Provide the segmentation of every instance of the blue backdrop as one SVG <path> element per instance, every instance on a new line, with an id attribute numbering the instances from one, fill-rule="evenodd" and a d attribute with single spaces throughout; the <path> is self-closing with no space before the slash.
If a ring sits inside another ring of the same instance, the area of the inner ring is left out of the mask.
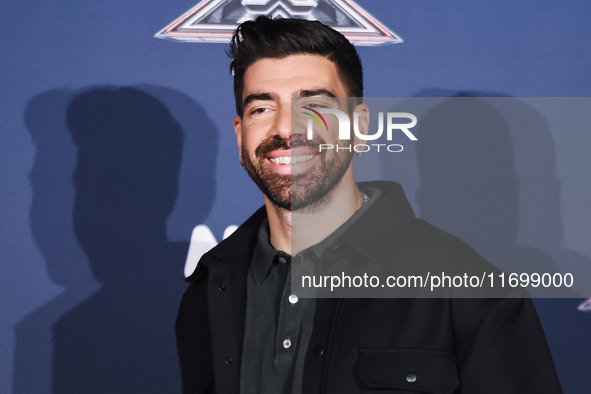
<path id="1" fill-rule="evenodd" d="M 1 3 L 0 175 L 1 189 L 0 251 L 0 393 L 179 392 L 180 381 L 173 332 L 174 317 L 184 286 L 183 267 L 192 227 L 205 223 L 219 240 L 226 226 L 243 222 L 262 202 L 260 194 L 240 167 L 232 124 L 234 109 L 229 63 L 222 44 L 186 44 L 152 38 L 154 33 L 194 5 L 197 0 L 100 2 L 22 0 Z M 401 45 L 360 49 L 365 71 L 366 96 L 452 96 L 460 93 L 480 96 L 590 96 L 591 92 L 591 23 L 591 3 L 586 0 L 487 1 L 359 0 L 359 4 L 405 40 Z M 556 261 L 567 260 L 589 265 L 591 257 L 591 234 L 589 134 L 578 130 L 549 130 L 542 128 L 488 143 L 506 147 L 511 157 L 490 155 L 490 165 L 502 168 L 514 182 L 502 185 L 499 195 L 462 193 L 479 176 L 475 169 L 453 187 L 464 207 L 484 205 L 500 198 L 515 207 L 515 214 L 499 238 L 481 235 L 466 223 L 445 215 L 424 162 L 447 162 L 443 151 L 422 150 L 388 166 L 404 186 L 416 212 L 465 239 L 486 257 L 495 255 L 495 248 Z M 537 305 L 566 393 L 589 393 L 591 315 L 576 311 L 579 300 L 536 300 Z"/>

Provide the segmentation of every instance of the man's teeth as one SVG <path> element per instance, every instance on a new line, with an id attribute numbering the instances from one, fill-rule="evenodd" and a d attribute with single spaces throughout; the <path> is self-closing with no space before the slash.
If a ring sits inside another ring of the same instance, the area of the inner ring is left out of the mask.
<path id="1" fill-rule="evenodd" d="M 294 164 L 312 159 L 315 155 L 301 155 L 299 156 L 282 156 L 269 159 L 274 163 L 278 164 L 287 165 Z"/>

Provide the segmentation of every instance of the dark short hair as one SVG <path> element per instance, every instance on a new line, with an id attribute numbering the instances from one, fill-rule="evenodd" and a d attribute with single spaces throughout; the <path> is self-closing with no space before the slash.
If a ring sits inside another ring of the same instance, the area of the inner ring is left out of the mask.
<path id="1" fill-rule="evenodd" d="M 299 19 L 274 19 L 264 16 L 259 16 L 256 20 L 244 22 L 238 26 L 231 40 L 228 54 L 232 59 L 230 70 L 234 77 L 234 90 L 237 113 L 241 118 L 243 114 L 242 101 L 245 73 L 248 67 L 260 59 L 269 58 L 281 59 L 293 54 L 311 54 L 324 56 L 335 64 L 342 82 L 351 97 L 363 97 L 363 82 L 362 65 L 355 47 L 339 32 L 319 22 Z"/>

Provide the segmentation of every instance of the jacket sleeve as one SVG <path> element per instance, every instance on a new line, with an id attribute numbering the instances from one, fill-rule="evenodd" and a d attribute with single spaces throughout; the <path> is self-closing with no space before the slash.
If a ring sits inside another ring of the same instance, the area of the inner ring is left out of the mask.
<path id="1" fill-rule="evenodd" d="M 491 394 L 496 393 L 513 394 L 557 394 L 562 392 L 546 340 L 534 306 L 529 298 L 507 298 L 501 299 L 474 300 L 462 299 L 455 300 L 456 304 L 462 304 L 462 308 L 454 308 L 460 315 L 455 317 L 457 326 L 456 353 L 461 384 L 461 393 Z M 475 320 L 474 316 L 481 317 Z"/>

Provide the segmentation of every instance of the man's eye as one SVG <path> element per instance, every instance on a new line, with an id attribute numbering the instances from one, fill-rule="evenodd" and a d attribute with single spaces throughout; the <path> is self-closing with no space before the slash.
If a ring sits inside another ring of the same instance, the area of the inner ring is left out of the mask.
<path id="1" fill-rule="evenodd" d="M 253 115 L 261 114 L 266 112 L 269 111 L 269 108 L 263 107 L 258 107 L 260 108 L 255 108 L 250 111 L 250 114 Z"/>
<path id="2" fill-rule="evenodd" d="M 315 109 L 320 109 L 331 108 L 335 107 L 335 103 L 334 100 L 326 98 L 318 97 L 320 98 L 316 98 L 309 100 L 303 101 L 301 104 L 303 108 Z"/>
<path id="3" fill-rule="evenodd" d="M 310 108 L 315 108 L 313 109 L 320 108 L 325 108 L 326 106 L 324 104 L 320 103 L 307 103 L 305 106 L 305 107 Z"/>

